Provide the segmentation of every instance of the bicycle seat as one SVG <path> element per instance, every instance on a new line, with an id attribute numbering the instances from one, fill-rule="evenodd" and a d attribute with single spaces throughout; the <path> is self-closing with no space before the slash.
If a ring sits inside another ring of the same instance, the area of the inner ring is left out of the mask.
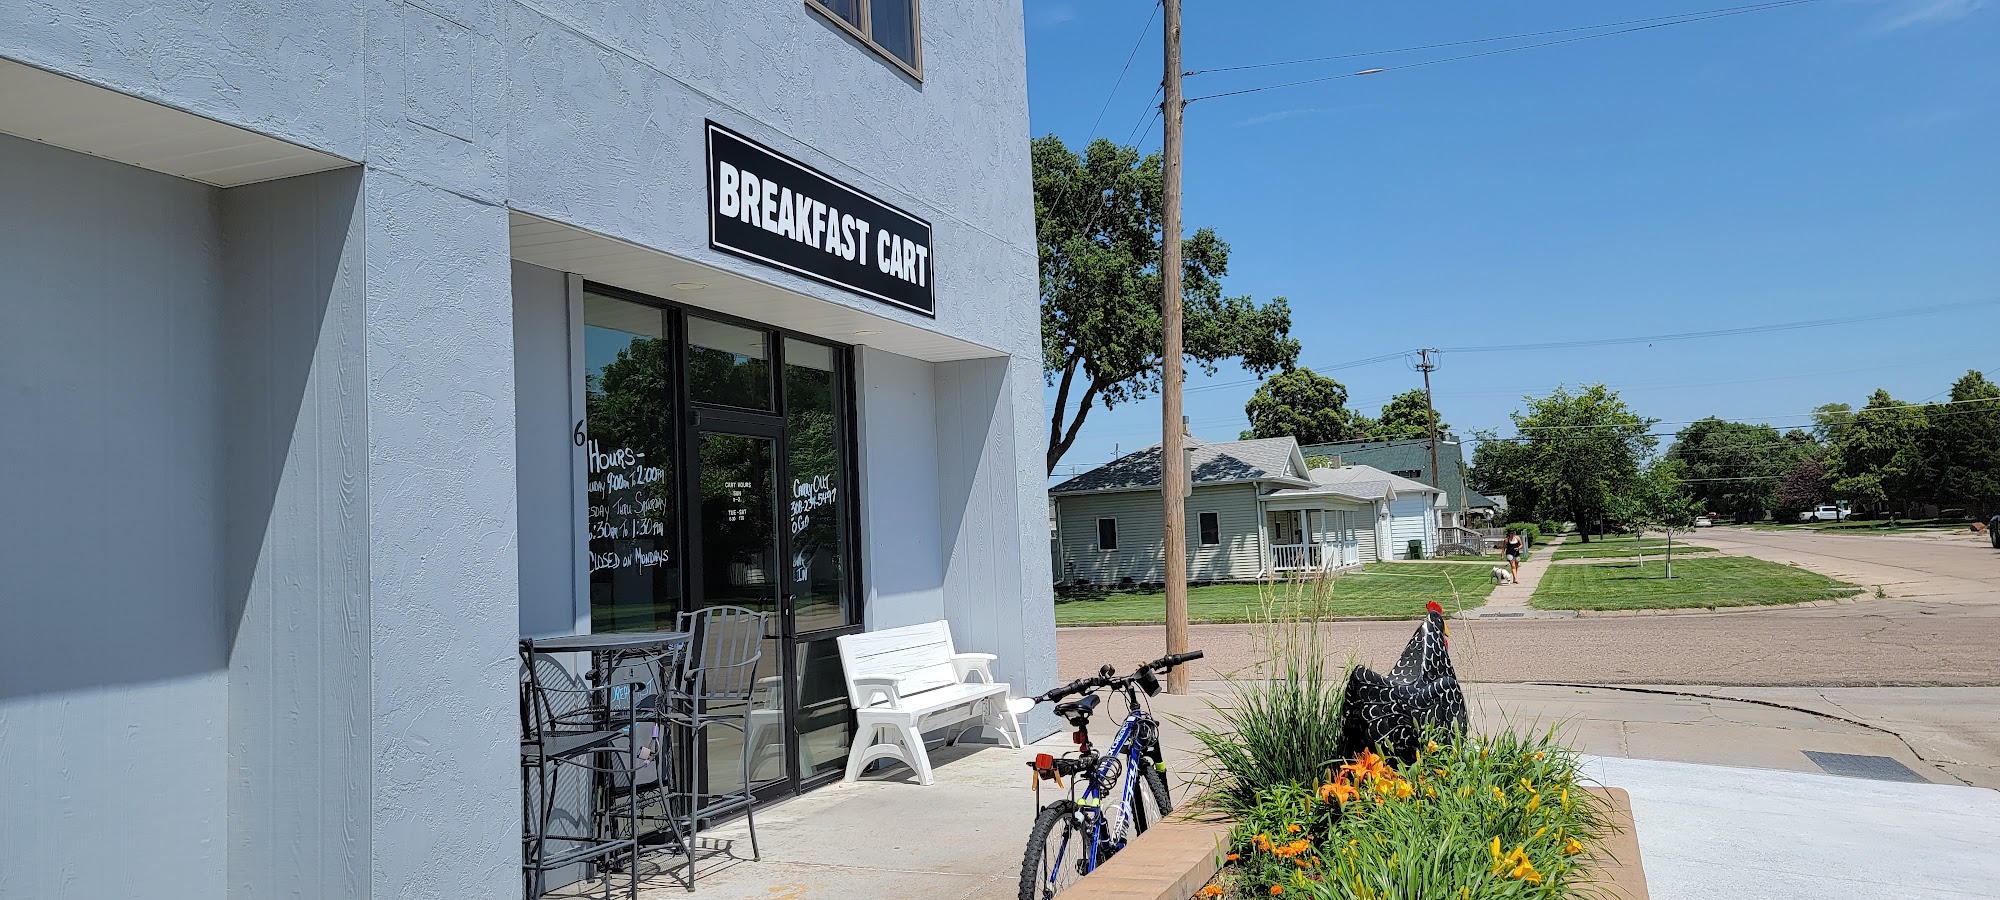
<path id="1" fill-rule="evenodd" d="M 1065 718 L 1073 718 L 1088 717 L 1098 704 L 1100 699 L 1097 695 L 1087 695 L 1076 700 L 1063 703 L 1054 707 L 1054 713 Z"/>

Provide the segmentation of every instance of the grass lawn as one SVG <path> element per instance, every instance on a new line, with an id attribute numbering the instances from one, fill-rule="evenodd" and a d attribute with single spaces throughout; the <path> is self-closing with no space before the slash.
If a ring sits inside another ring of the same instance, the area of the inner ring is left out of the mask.
<path id="1" fill-rule="evenodd" d="M 1492 563 L 1504 561 L 1504 554 L 1496 553 L 1478 555 L 1457 555 L 1436 557 L 1434 561 L 1445 562 L 1481 562 Z M 1524 561 L 1533 557 L 1537 551 L 1529 550 L 1524 552 L 1523 557 Z"/>
<path id="2" fill-rule="evenodd" d="M 1642 551 L 1649 558 L 1655 555 L 1664 555 L 1667 545 L 1663 538 L 1649 538 L 1640 543 L 1623 537 L 1585 544 L 1569 542 L 1556 549 L 1553 560 L 1606 558 L 1617 559 L 1635 558 Z M 1699 553 L 1714 552 L 1713 548 L 1693 545 L 1676 538 L 1673 545 L 1673 550 L 1677 558 L 1681 553 Z"/>
<path id="3" fill-rule="evenodd" d="M 1326 616 L 1390 616 L 1414 619 L 1423 617 L 1426 603 L 1435 599 L 1448 613 L 1482 604 L 1495 587 L 1487 571 L 1454 563 L 1421 561 L 1370 563 L 1363 570 L 1334 577 L 1327 584 L 1327 598 L 1322 608 Z M 1165 621 L 1163 592 L 1120 592 L 1086 597 L 1058 598 L 1054 611 L 1057 626 Z M 1192 587 L 1189 591 L 1189 620 L 1196 622 L 1245 622 L 1260 618 L 1264 592 L 1282 595 L 1288 587 L 1283 583 L 1271 584 L 1229 584 Z"/>
<path id="4" fill-rule="evenodd" d="M 1851 596 L 1862 592 L 1861 588 L 1806 570 L 1767 561 L 1740 557 L 1708 557 L 1674 560 L 1674 579 L 1664 579 L 1664 562 L 1648 559 L 1643 567 L 1632 561 L 1550 567 L 1530 602 L 1536 608 L 1601 610 L 1697 608 L 1794 603 Z"/>

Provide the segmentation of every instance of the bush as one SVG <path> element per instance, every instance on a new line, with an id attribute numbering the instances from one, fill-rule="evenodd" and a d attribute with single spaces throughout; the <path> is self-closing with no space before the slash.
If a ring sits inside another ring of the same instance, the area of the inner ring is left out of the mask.
<path id="1" fill-rule="evenodd" d="M 1562 534 L 1564 530 L 1563 523 L 1550 520 L 1540 523 L 1540 527 L 1543 533 L 1552 537 Z"/>
<path id="2" fill-rule="evenodd" d="M 1542 533 L 1538 525 L 1532 522 L 1515 522 L 1504 527 L 1518 531 L 1524 536 L 1527 546 L 1531 547 L 1538 543 Z"/>
<path id="3" fill-rule="evenodd" d="M 1489 738 L 1468 738 L 1449 744 L 1427 743 L 1413 763 L 1397 769 L 1370 753 L 1313 783 L 1276 783 L 1257 792 L 1255 802 L 1230 833 L 1230 870 L 1223 880 L 1241 897 L 1278 895 L 1346 900 L 1356 897 L 1414 900 L 1437 898 L 1574 897 L 1585 880 L 1584 853 L 1598 846 L 1609 827 L 1598 796 L 1585 790 L 1577 753 L 1557 743 L 1553 732 L 1526 738 L 1510 730 Z"/>
<path id="4" fill-rule="evenodd" d="M 1266 584 L 1262 598 L 1260 663 L 1243 679 L 1228 677 L 1229 705 L 1209 704 L 1217 715 L 1215 724 L 1188 723 L 1188 731 L 1202 744 L 1202 762 L 1210 774 L 1204 786 L 1207 801 L 1219 811 L 1241 820 L 1257 806 L 1259 792 L 1276 784 L 1310 784 L 1338 760 L 1342 726 L 1342 705 L 1345 668 L 1329 673 L 1315 619 L 1322 613 L 1330 588 L 1328 575 L 1310 579 Z"/>

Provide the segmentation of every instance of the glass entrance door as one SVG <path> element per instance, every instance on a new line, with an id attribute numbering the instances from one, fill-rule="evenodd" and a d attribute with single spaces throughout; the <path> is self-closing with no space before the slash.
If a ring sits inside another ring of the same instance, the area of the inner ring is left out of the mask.
<path id="1" fill-rule="evenodd" d="M 755 790 L 789 789 L 791 770 L 785 697 L 788 621 L 786 573 L 782 561 L 777 488 L 778 449 L 782 435 L 748 422 L 732 422 L 722 430 L 697 429 L 693 436 L 695 465 L 697 606 L 735 606 L 769 614 L 749 710 L 748 734 L 721 727 L 707 729 L 706 793 L 727 794 L 739 788 L 744 770 L 743 740 L 749 742 L 749 775 Z"/>

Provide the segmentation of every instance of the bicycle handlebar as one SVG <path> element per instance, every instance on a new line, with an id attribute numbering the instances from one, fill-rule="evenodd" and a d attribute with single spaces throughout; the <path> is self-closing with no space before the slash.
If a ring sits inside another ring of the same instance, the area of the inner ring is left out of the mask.
<path id="1" fill-rule="evenodd" d="M 1188 652 L 1167 655 L 1153 661 L 1140 664 L 1129 674 L 1122 676 L 1096 676 L 1079 679 L 1068 684 L 1052 689 L 1031 699 L 1038 703 L 1059 701 L 1067 697 L 1106 687 L 1122 687 L 1139 679 L 1142 674 L 1147 672 L 1164 673 L 1178 666 L 1203 657 L 1203 650 L 1193 650 Z"/>

